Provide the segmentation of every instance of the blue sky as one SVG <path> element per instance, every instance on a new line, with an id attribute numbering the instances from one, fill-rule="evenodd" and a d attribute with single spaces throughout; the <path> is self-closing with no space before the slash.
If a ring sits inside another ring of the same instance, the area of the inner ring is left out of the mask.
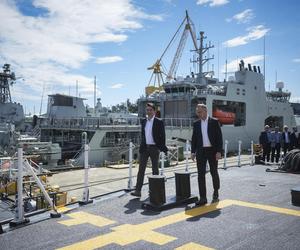
<path id="1" fill-rule="evenodd" d="M 62 1 L 50 0 L 0 0 L 0 15 L 2 19 L 0 26 L 0 64 L 10 63 L 17 76 L 21 77 L 12 88 L 13 100 L 23 104 L 27 113 L 40 110 L 42 93 L 47 94 L 60 93 L 76 95 L 76 81 L 78 81 L 80 96 L 88 99 L 86 103 L 93 107 L 93 77 L 97 76 L 97 97 L 101 97 L 103 105 L 108 106 L 123 102 L 128 98 L 133 101 L 143 94 L 152 73 L 147 70 L 160 56 L 188 10 L 197 32 L 204 31 L 208 40 L 216 46 L 211 52 L 216 59 L 210 63 L 210 69 L 214 68 L 216 77 L 225 78 L 223 74 L 227 51 L 228 71 L 232 72 L 236 69 L 238 60 L 243 59 L 248 63 L 263 66 L 263 40 L 265 35 L 266 51 L 266 89 L 275 87 L 276 72 L 278 81 L 283 81 L 287 89 L 292 92 L 292 100 L 300 100 L 300 14 L 300 0 L 270 0 L 266 1 L 254 0 L 139 0 L 132 1 L 126 0 L 66 0 Z M 192 66 L 189 62 L 191 56 L 192 42 L 189 36 L 176 75 L 187 75 Z M 169 67 L 179 40 L 178 38 L 162 60 L 165 67 Z M 42 110 L 46 110 L 47 99 L 45 96 Z"/>

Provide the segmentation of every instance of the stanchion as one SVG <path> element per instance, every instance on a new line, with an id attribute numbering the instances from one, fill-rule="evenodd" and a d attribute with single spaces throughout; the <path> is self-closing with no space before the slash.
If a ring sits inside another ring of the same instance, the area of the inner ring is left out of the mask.
<path id="1" fill-rule="evenodd" d="M 84 185 L 83 196 L 82 201 L 77 202 L 81 205 L 85 205 L 93 202 L 93 200 L 90 200 L 89 197 L 89 191 L 88 182 L 89 184 L 88 178 L 89 166 L 88 161 L 89 163 L 88 157 L 89 145 L 88 147 L 87 140 L 87 134 L 88 133 L 84 132 L 82 133 L 82 137 L 84 141 Z"/>
<path id="2" fill-rule="evenodd" d="M 251 142 L 251 166 L 255 165 L 254 164 L 254 144 L 252 140 Z"/>
<path id="3" fill-rule="evenodd" d="M 241 147 L 242 141 L 240 140 L 238 140 L 238 167 L 241 167 Z"/>
<path id="4" fill-rule="evenodd" d="M 185 162 L 185 172 L 189 172 L 189 166 L 188 161 L 190 153 L 190 147 L 189 140 L 186 140 L 185 151 L 184 150 Z"/>
<path id="5" fill-rule="evenodd" d="M 14 220 L 13 220 L 8 224 L 13 227 L 17 226 L 21 224 L 28 223 L 29 221 L 29 219 L 24 217 L 24 212 L 23 193 L 23 150 L 20 146 L 18 149 L 18 172 L 16 200 L 16 206 Z"/>
<path id="6" fill-rule="evenodd" d="M 160 159 L 161 157 L 160 162 L 161 160 L 160 169 L 160 175 L 163 176 L 164 176 L 164 169 L 165 157 L 165 153 L 163 152 L 160 153 Z"/>
<path id="7" fill-rule="evenodd" d="M 133 154 L 133 150 L 135 146 L 134 145 L 131 141 L 129 144 L 129 173 L 128 186 L 126 190 L 126 191 L 130 191 L 134 189 L 133 187 L 132 174 L 132 170 Z"/>
<path id="8" fill-rule="evenodd" d="M 227 167 L 227 156 L 228 144 L 228 140 L 225 140 L 224 147 L 224 158 L 223 169 L 225 169 L 226 171 Z"/>

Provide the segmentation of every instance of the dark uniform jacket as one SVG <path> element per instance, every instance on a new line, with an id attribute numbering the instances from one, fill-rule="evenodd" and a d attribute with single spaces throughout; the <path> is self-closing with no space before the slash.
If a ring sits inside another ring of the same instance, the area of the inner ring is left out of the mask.
<path id="1" fill-rule="evenodd" d="M 166 146 L 165 129 L 163 121 L 155 117 L 154 118 L 152 130 L 152 133 L 153 139 L 155 143 L 159 150 L 165 153 L 169 150 L 168 149 Z M 140 153 L 144 152 L 146 149 L 146 145 L 145 128 L 147 120 L 148 119 L 143 119 L 141 123 L 141 139 L 140 150 L 139 148 Z"/>
<path id="2" fill-rule="evenodd" d="M 208 117 L 208 136 L 211 144 L 215 152 L 218 152 L 222 153 L 223 149 L 223 142 L 221 129 L 218 120 L 214 118 Z M 191 146 L 191 153 L 195 153 L 203 147 L 203 143 L 201 127 L 201 119 L 198 120 L 193 123 L 193 130 Z"/>

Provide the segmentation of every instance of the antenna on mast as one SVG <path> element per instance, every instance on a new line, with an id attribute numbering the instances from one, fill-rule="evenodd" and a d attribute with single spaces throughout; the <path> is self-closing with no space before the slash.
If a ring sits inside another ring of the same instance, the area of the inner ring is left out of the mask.
<path id="1" fill-rule="evenodd" d="M 263 43 L 264 41 L 263 46 L 263 51 L 264 59 L 263 64 L 264 62 L 263 68 L 264 66 L 263 70 L 264 70 L 263 76 L 264 74 L 264 83 L 265 81 L 265 57 L 266 59 L 265 54 L 265 35 L 264 38 Z"/>
<path id="2" fill-rule="evenodd" d="M 41 101 L 39 115 L 41 116 L 43 101 L 44 94 L 45 88 L 45 83 L 43 83 L 43 87 Z M 35 113 L 35 105 L 34 107 L 34 115 Z"/>
<path id="3" fill-rule="evenodd" d="M 94 76 L 94 115 L 96 115 L 96 76 Z"/>
<path id="4" fill-rule="evenodd" d="M 78 97 L 78 80 L 76 80 L 76 97 Z"/>
<path id="5" fill-rule="evenodd" d="M 225 67 L 225 81 L 227 81 L 227 52 L 228 48 L 226 45 L 226 54 Z"/>

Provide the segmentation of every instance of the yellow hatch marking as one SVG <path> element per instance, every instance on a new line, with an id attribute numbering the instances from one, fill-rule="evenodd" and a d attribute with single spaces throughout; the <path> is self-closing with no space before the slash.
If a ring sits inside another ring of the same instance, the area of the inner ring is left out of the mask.
<path id="1" fill-rule="evenodd" d="M 153 230 L 198 216 L 230 206 L 234 205 L 241 206 L 269 211 L 287 215 L 300 216 L 300 211 L 289 209 L 240 201 L 234 200 L 225 200 L 205 206 L 198 207 L 161 218 L 136 225 L 126 224 L 121 225 L 111 228 L 113 232 L 102 235 L 61 248 L 59 250 L 75 249 L 78 250 L 86 250 L 99 248 L 114 243 L 123 246 L 142 240 L 160 245 L 166 244 L 178 238 L 160 233 L 154 232 Z M 99 216 L 91 215 L 95 219 L 91 219 L 90 215 L 82 212 L 79 212 L 68 215 L 74 218 L 74 219 L 69 220 L 58 223 L 69 225 L 67 226 L 81 224 L 87 222 L 95 225 L 95 220 L 97 217 L 100 221 L 96 224 L 102 226 L 114 223 L 114 222 Z M 189 243 L 176 249 L 213 249 L 193 243 Z M 84 216 L 78 216 L 78 214 L 87 214 Z M 84 217 L 90 218 L 84 220 Z M 73 215 L 77 213 L 77 217 Z"/>
<path id="2" fill-rule="evenodd" d="M 59 213 L 63 213 L 71 210 L 72 209 L 64 206 L 61 207 L 58 207 L 57 210 Z"/>
<path id="3" fill-rule="evenodd" d="M 213 250 L 215 249 L 211 248 L 195 243 L 193 242 L 189 242 L 191 243 L 188 243 L 177 248 L 174 250 Z"/>
<path id="4" fill-rule="evenodd" d="M 64 221 L 59 221 L 58 223 L 68 226 L 78 225 L 81 224 L 88 223 L 96 226 L 101 227 L 115 223 L 115 221 L 110 220 L 100 216 L 84 212 L 75 212 L 67 215 L 72 218 Z"/>

